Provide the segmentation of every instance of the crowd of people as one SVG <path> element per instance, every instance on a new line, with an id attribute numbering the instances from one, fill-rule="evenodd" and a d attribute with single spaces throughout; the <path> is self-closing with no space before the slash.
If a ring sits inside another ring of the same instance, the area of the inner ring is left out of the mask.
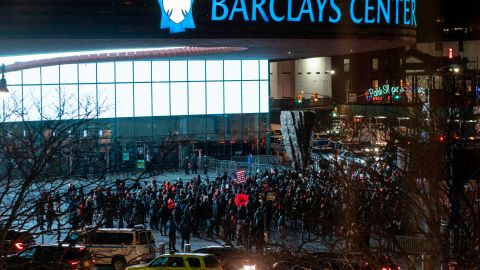
<path id="1" fill-rule="evenodd" d="M 374 226 L 391 226 L 398 212 L 398 181 L 395 171 L 377 165 L 372 172 L 350 166 L 346 176 L 343 171 L 322 169 L 318 171 L 309 170 L 301 172 L 272 170 L 248 175 L 245 179 L 239 179 L 237 174 L 224 174 L 210 180 L 208 176 L 194 175 L 189 180 L 163 181 L 160 176 L 147 181 L 135 181 L 129 184 L 118 179 L 112 187 L 97 187 L 88 192 L 84 192 L 83 188 L 70 184 L 62 199 L 49 195 L 41 197 L 38 201 L 37 213 L 40 221 L 47 220 L 48 229 L 55 218 L 54 200 L 66 201 L 66 212 L 70 226 L 74 229 L 94 225 L 105 227 L 131 228 L 139 224 L 147 226 L 165 236 L 169 236 L 169 248 L 173 250 L 177 249 L 176 236 L 180 234 L 182 241 L 181 246 L 190 241 L 191 235 L 211 238 L 220 237 L 225 241 L 248 249 L 262 250 L 275 232 L 277 242 L 284 241 L 287 236 L 287 230 L 294 229 L 324 236 L 347 235 L 359 235 L 359 230 Z M 235 199 L 239 196 L 243 196 L 243 202 Z"/>

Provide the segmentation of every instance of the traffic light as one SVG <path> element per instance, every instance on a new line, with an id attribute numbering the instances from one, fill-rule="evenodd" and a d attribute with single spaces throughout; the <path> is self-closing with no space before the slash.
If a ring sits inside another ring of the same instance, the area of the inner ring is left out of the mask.
<path id="1" fill-rule="evenodd" d="M 333 101 L 331 106 L 332 108 L 332 116 L 335 117 L 337 116 L 337 103 L 334 101 Z"/>
<path id="2" fill-rule="evenodd" d="M 401 100 L 401 96 L 397 94 L 395 95 L 394 95 L 393 99 L 395 99 L 393 100 L 397 102 Z"/>
<path id="3" fill-rule="evenodd" d="M 297 95 L 296 101 L 299 105 L 300 104 L 303 102 L 303 96 L 301 95 Z"/>

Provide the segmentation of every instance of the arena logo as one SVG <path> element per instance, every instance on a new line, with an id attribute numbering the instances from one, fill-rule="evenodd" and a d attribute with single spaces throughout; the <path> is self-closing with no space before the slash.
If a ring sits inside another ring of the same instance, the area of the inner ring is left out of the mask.
<path id="1" fill-rule="evenodd" d="M 211 8 L 210 21 L 215 22 L 223 21 L 248 22 L 262 21 L 266 23 L 285 22 L 305 22 L 338 24 L 343 20 L 348 20 L 354 24 L 384 24 L 403 25 L 416 27 L 416 0 L 350 0 L 341 6 L 339 0 L 297 0 L 266 0 L 206 0 L 211 2 Z M 196 29 L 193 17 L 193 8 L 194 0 L 158 0 L 162 14 L 160 28 L 169 29 L 171 33 L 185 32 L 185 29 Z M 285 7 L 278 11 L 278 4 Z"/>
<path id="2" fill-rule="evenodd" d="M 308 21 L 314 23 L 319 23 L 328 22 L 332 24 L 337 24 L 346 18 L 351 22 L 355 24 L 386 24 L 405 25 L 417 27 L 416 14 L 416 0 L 349 0 L 349 2 L 341 5 L 339 0 L 297 0 L 265 0 L 212 0 L 212 21 L 230 21 L 237 20 L 250 21 L 279 22 L 295 22 Z M 286 6 L 286 10 L 278 10 L 277 5 Z M 342 7 L 349 10 L 342 10 Z"/>
<path id="3" fill-rule="evenodd" d="M 158 0 L 160 7 L 162 15 L 161 16 L 160 29 L 169 29 L 170 33 L 178 33 L 185 32 L 185 29 L 195 29 L 195 24 L 193 19 L 192 8 L 194 0 Z"/>

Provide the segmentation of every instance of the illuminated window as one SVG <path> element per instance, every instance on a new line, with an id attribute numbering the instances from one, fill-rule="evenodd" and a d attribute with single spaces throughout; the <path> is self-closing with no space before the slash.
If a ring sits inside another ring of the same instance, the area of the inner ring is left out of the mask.
<path id="1" fill-rule="evenodd" d="M 40 86 L 24 86 L 23 89 L 23 117 L 28 121 L 36 121 L 40 120 L 41 110 L 41 91 Z"/>
<path id="2" fill-rule="evenodd" d="M 241 91 L 241 83 L 239 82 L 225 82 L 224 94 L 225 96 L 225 113 L 228 114 L 234 114 L 241 113 L 242 111 L 242 106 L 241 102 L 242 98 Z"/>
<path id="3" fill-rule="evenodd" d="M 34 69 L 29 69 L 23 70 L 23 84 L 40 84 L 40 68 L 32 68 Z"/>
<path id="4" fill-rule="evenodd" d="M 85 85 L 80 85 L 79 90 L 79 102 L 80 106 L 79 110 L 80 118 L 90 118 L 94 117 L 97 113 L 96 108 L 97 110 L 97 106 L 96 85 L 94 84 L 83 84 Z"/>
<path id="5" fill-rule="evenodd" d="M 137 82 L 150 82 L 151 80 L 151 62 L 149 61 L 135 61 L 134 64 L 134 81 Z"/>
<path id="6" fill-rule="evenodd" d="M 76 85 L 62 85 L 61 88 L 61 103 L 62 117 L 66 119 L 73 119 L 78 118 L 78 86 Z"/>
<path id="7" fill-rule="evenodd" d="M 207 114 L 223 114 L 224 99 L 223 90 L 223 82 L 207 82 Z"/>
<path id="8" fill-rule="evenodd" d="M 115 80 L 115 63 L 113 62 L 108 62 L 104 63 L 98 63 L 97 67 L 98 69 L 98 82 L 101 83 L 113 83 Z"/>
<path id="9" fill-rule="evenodd" d="M 188 115 L 188 104 L 187 93 L 188 95 L 187 87 L 187 83 L 171 83 L 170 88 L 171 86 L 171 115 Z"/>
<path id="10" fill-rule="evenodd" d="M 268 60 L 260 60 L 260 79 L 263 80 L 268 80 L 269 78 L 269 64 Z"/>
<path id="11" fill-rule="evenodd" d="M 188 61 L 188 80 L 191 81 L 204 81 L 205 79 L 205 61 Z"/>
<path id="12" fill-rule="evenodd" d="M 223 61 L 206 61 L 206 67 L 207 73 L 206 75 L 207 81 L 223 80 Z"/>
<path id="13" fill-rule="evenodd" d="M 241 61 L 237 60 L 228 60 L 224 61 L 224 79 L 227 80 L 240 80 L 241 78 Z"/>
<path id="14" fill-rule="evenodd" d="M 96 65 L 95 63 L 91 63 L 89 64 L 80 64 L 78 65 L 79 71 L 79 83 L 95 83 L 96 81 Z"/>
<path id="15" fill-rule="evenodd" d="M 153 61 L 152 64 L 152 81 L 155 82 L 168 82 L 169 80 L 169 61 Z"/>
<path id="16" fill-rule="evenodd" d="M 72 64 L 68 65 L 61 65 L 60 68 L 60 83 L 77 83 L 78 81 L 78 65 L 76 64 Z"/>
<path id="17" fill-rule="evenodd" d="M 254 81 L 250 82 L 250 81 L 245 82 L 246 81 L 242 82 L 242 112 L 245 113 L 258 113 L 259 111 L 259 85 L 258 81 Z"/>
<path id="18" fill-rule="evenodd" d="M 149 83 L 138 83 L 134 85 L 134 90 L 135 112 L 135 116 L 137 117 L 141 117 L 152 116 L 151 104 L 151 84 Z"/>
<path id="19" fill-rule="evenodd" d="M 116 78 L 116 82 L 133 82 L 133 65 L 131 61 L 126 61 L 128 62 L 116 62 L 115 65 Z"/>
<path id="20" fill-rule="evenodd" d="M 169 83 L 155 83 L 152 85 L 153 103 L 153 116 L 169 116 L 170 114 L 170 102 Z"/>
<path id="21" fill-rule="evenodd" d="M 99 118 L 114 118 L 115 116 L 115 85 L 113 84 L 99 84 L 98 87 L 98 102 L 99 114 Z"/>
<path id="22" fill-rule="evenodd" d="M 58 84 L 59 82 L 59 66 L 50 66 L 46 67 L 42 67 L 41 69 L 42 79 L 42 84 Z"/>
<path id="23" fill-rule="evenodd" d="M 259 62 L 256 60 L 244 60 L 246 61 L 242 61 L 242 80 L 258 80 L 259 78 Z"/>
<path id="24" fill-rule="evenodd" d="M 171 61 L 170 64 L 170 80 L 173 81 L 187 81 L 187 61 Z"/>
<path id="25" fill-rule="evenodd" d="M 343 60 L 343 68 L 344 72 L 350 72 L 350 59 L 346 58 L 344 59 Z"/>
<path id="26" fill-rule="evenodd" d="M 206 112 L 205 87 L 205 83 L 203 82 L 193 82 L 189 83 L 189 114 L 192 115 L 198 115 L 205 114 Z"/>
<path id="27" fill-rule="evenodd" d="M 379 59 L 377 58 L 372 58 L 372 71 L 374 72 L 378 72 L 379 66 Z"/>
<path id="28" fill-rule="evenodd" d="M 16 71 L 14 72 L 9 72 L 5 74 L 5 76 L 7 80 L 8 85 L 18 85 L 22 84 L 22 71 Z"/>
<path id="29" fill-rule="evenodd" d="M 269 111 L 269 86 L 268 81 L 261 81 L 260 84 L 260 112 L 263 113 L 268 113 Z"/>
<path id="30" fill-rule="evenodd" d="M 133 84 L 117 84 L 116 87 L 116 111 L 117 117 L 133 117 Z"/>

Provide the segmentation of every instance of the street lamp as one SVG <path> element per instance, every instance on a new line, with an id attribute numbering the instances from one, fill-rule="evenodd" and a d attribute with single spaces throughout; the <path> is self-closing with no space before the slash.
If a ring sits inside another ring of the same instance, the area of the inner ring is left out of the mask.
<path id="1" fill-rule="evenodd" d="M 9 91 L 7 87 L 7 83 L 4 75 L 6 66 L 4 65 L 6 64 L 2 64 L 0 67 L 0 70 L 2 74 L 2 78 L 0 80 L 0 100 L 4 100 L 8 95 L 9 93 Z"/>

